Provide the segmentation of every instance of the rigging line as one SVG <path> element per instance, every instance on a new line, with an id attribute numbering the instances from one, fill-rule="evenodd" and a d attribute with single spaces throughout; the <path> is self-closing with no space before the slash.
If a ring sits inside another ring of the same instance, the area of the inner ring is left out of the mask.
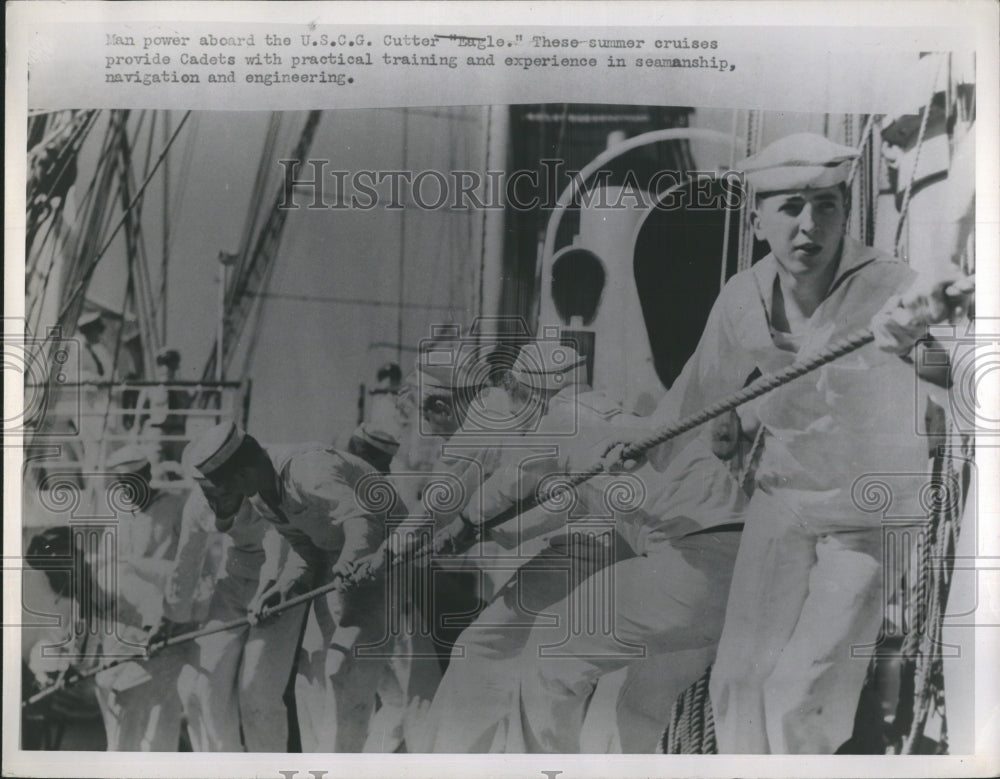
<path id="1" fill-rule="evenodd" d="M 476 313 L 480 316 L 484 316 L 485 274 L 486 259 L 487 249 L 486 245 L 487 239 L 487 220 L 488 210 L 483 208 L 480 223 L 480 252 L 478 294 L 478 309 Z M 490 169 L 494 105 L 487 106 L 485 136 L 484 165 L 487 176 Z M 470 242 L 472 226 L 469 222 Z M 490 194 L 484 190 L 484 195 Z"/>
<path id="2" fill-rule="evenodd" d="M 126 321 L 125 314 L 130 295 L 134 295 L 135 278 L 131 262 L 127 264 L 128 274 L 128 279 L 122 303 L 122 313 L 115 341 L 115 348 L 112 354 L 109 379 L 111 380 L 108 386 L 104 406 L 105 410 L 103 415 L 101 431 L 99 441 L 101 445 L 101 456 L 97 464 L 98 470 L 103 470 L 106 459 L 105 455 L 111 452 L 104 452 L 104 441 L 107 431 L 109 418 L 112 411 L 112 400 L 114 389 L 114 381 L 116 369 L 120 358 Z"/>
<path id="3" fill-rule="evenodd" d="M 63 167 L 59 171 L 58 175 L 54 177 L 54 180 L 61 178 L 69 161 L 72 148 L 89 130 L 95 120 L 99 111 L 91 111 L 73 130 L 70 136 L 67 140 L 55 162 L 57 163 L 61 162 Z M 28 152 L 29 161 L 33 154 L 40 154 L 44 149 L 41 143 L 45 143 L 55 135 L 66 131 L 64 127 L 51 135 L 44 141 L 34 147 Z M 36 148 L 41 151 L 35 152 Z"/>
<path id="4" fill-rule="evenodd" d="M 41 285 L 41 293 L 34 295 L 30 306 L 33 310 L 35 305 L 43 303 L 52 270 L 55 264 L 61 238 L 64 246 L 72 236 L 72 226 L 64 224 L 64 216 L 67 199 L 63 198 L 50 212 L 46 229 L 41 241 L 34 241 L 31 247 L 30 256 L 26 257 L 26 263 L 25 272 L 26 278 L 36 278 L 40 280 L 36 283 Z M 47 246 L 51 247 L 48 253 L 48 262 L 43 266 L 43 249 Z M 49 245 L 49 237 L 54 238 Z M 69 236 L 65 235 L 65 231 L 69 231 Z"/>
<path id="5" fill-rule="evenodd" d="M 723 240 L 719 287 L 720 293 L 727 282 L 727 277 L 730 236 L 730 230 L 732 222 L 732 210 L 727 204 L 725 208 L 723 234 Z M 732 140 L 730 146 L 729 171 L 733 170 L 735 164 L 736 144 L 738 125 L 739 109 L 734 108 L 732 117 L 731 134 Z"/>
<path id="6" fill-rule="evenodd" d="M 94 179 L 95 184 L 99 182 L 106 189 L 105 196 L 100 203 L 96 200 L 91 202 L 86 232 L 81 234 L 84 243 L 75 247 L 74 257 L 81 257 L 86 252 L 96 251 L 101 236 L 107 234 L 115 218 L 116 211 L 106 205 L 118 200 L 121 190 L 122 174 L 113 172 L 121 158 L 121 143 L 127 139 L 127 115 L 120 119 L 116 118 L 116 112 L 111 112 L 107 139 L 108 143 L 101 153 L 99 167 Z M 74 273 L 72 279 L 84 285 L 88 283 L 78 267 L 83 265 L 78 259 L 74 264 Z M 75 300 L 71 299 L 60 314 L 60 322 L 64 317 L 65 308 L 72 308 Z M 89 272 L 93 274 L 98 258 L 95 254 L 94 266 Z M 125 217 L 124 204 L 121 218 Z M 106 252 L 110 246 L 110 241 L 104 250 Z"/>
<path id="7" fill-rule="evenodd" d="M 894 242 L 895 255 L 898 257 L 904 228 L 907 221 L 908 210 L 912 195 L 912 190 L 916 177 L 924 139 L 935 94 L 937 90 L 937 85 L 945 60 L 941 60 L 932 82 L 931 89 L 931 94 L 925 106 L 919 127 L 917 138 L 914 150 L 914 159 L 899 215 Z"/>
<path id="8" fill-rule="evenodd" d="M 98 238 L 109 226 L 113 217 L 113 212 L 107 205 L 117 198 L 114 192 L 116 185 L 113 171 L 118 159 L 116 147 L 118 133 L 122 132 L 117 110 L 107 111 L 107 125 L 98 155 L 94 173 L 84 199 L 86 206 L 78 216 L 78 223 L 83 227 L 77 230 L 71 252 L 72 262 L 69 274 L 63 279 L 66 284 L 76 280 L 80 273 L 85 252 L 95 251 Z M 65 297 L 65 289 L 60 294 Z"/>
<path id="9" fill-rule="evenodd" d="M 51 142 L 60 135 L 66 132 L 67 128 L 72 127 L 85 112 L 70 109 L 50 111 L 36 116 L 28 116 L 28 134 L 29 141 L 34 131 L 34 127 L 40 122 L 44 126 L 51 119 L 48 132 L 35 143 L 30 145 L 27 150 L 27 155 L 29 160 L 42 153 Z"/>
<path id="10" fill-rule="evenodd" d="M 268 162 L 273 156 L 281 120 L 281 112 L 272 112 L 265 137 L 248 203 L 246 220 L 241 235 L 240 243 L 237 249 L 238 259 L 230 280 L 231 287 L 227 292 L 227 304 L 231 303 L 239 280 L 243 278 L 246 265 L 253 246 L 253 239 L 260 223 L 267 180 Z"/>
<path id="11" fill-rule="evenodd" d="M 146 188 L 152 179 L 192 112 L 188 110 L 185 114 L 177 128 L 172 134 L 170 140 L 164 147 L 150 173 L 141 186 L 114 229 L 103 246 L 84 272 L 83 276 L 75 286 L 68 297 L 60 313 L 59 319 L 62 320 L 69 311 L 71 307 L 83 292 L 92 277 L 98 263 L 108 249 L 122 227 L 128 212 L 138 202 L 142 199 Z"/>
<path id="12" fill-rule="evenodd" d="M 109 206 L 117 197 L 118 180 L 115 171 L 118 161 L 116 145 L 124 126 L 119 111 L 113 110 L 108 113 L 108 125 L 94 175 L 94 191 L 98 196 L 91 200 L 87 212 L 80 217 L 84 227 L 77 231 L 71 253 L 71 262 L 62 280 L 63 284 L 60 294 L 60 304 L 65 300 L 67 287 L 78 282 L 85 269 L 84 257 L 95 255 L 100 235 L 104 234 L 113 219 L 114 211 Z M 57 323 L 65 326 L 66 313 L 60 312 Z M 83 305 L 77 306 L 74 300 L 65 307 L 71 311 Z M 72 332 L 72 322 L 70 327 L 65 329 Z"/>
<path id="13" fill-rule="evenodd" d="M 159 290 L 160 310 L 160 342 L 164 344 L 167 340 L 167 306 L 170 235 L 170 175 L 169 160 L 166 160 L 164 166 L 162 204 L 162 252 Z M 165 143 L 169 137 L 170 130 L 169 112 L 164 112 L 163 121 L 163 139 Z"/>
<path id="14" fill-rule="evenodd" d="M 170 208 L 172 216 L 171 221 L 171 233 L 176 232 L 180 218 L 182 203 L 186 189 L 194 154 L 196 136 L 200 121 L 200 115 L 195 115 L 191 122 L 185 145 L 181 167 L 181 171 Z"/>
<path id="15" fill-rule="evenodd" d="M 144 199 L 126 212 L 126 261 L 129 267 L 138 311 L 140 330 L 144 347 L 156 348 L 155 307 L 149 278 L 148 255 L 142 223 Z M 135 179 L 132 154 L 127 135 L 123 135 L 119 147 L 122 165 L 120 194 L 125 198 L 134 187 Z M 155 132 L 155 113 L 148 134 L 144 173 L 148 172 Z M 150 348 L 144 348 L 144 374 L 149 366 Z M 146 111 L 140 116 L 135 137 L 138 141 L 138 129 L 142 126 Z"/>
<path id="16" fill-rule="evenodd" d="M 864 146 L 872 132 L 874 123 L 882 115 L 873 114 L 869 114 L 857 146 L 860 151 Z M 852 184 L 860 163 L 860 156 L 853 160 L 847 180 L 847 187 L 850 188 Z"/>
<path id="17" fill-rule="evenodd" d="M 99 111 L 93 111 L 82 126 L 87 128 L 85 132 L 88 133 L 96 122 Z M 90 184 L 86 192 L 81 201 L 81 209 L 90 197 L 95 187 L 95 179 L 92 179 Z M 44 245 L 45 240 L 47 240 L 52 229 L 52 223 L 50 222 L 42 241 L 39 245 Z M 60 204 L 61 209 L 65 204 L 65 197 Z M 85 133 L 81 129 L 81 136 Z M 59 173 L 61 178 L 62 172 Z M 67 159 L 66 164 L 69 164 Z"/>
<path id="18" fill-rule="evenodd" d="M 273 153 L 276 112 L 272 112 L 268 119 L 267 129 L 264 134 L 264 141 L 258 159 L 257 167 L 247 200 L 246 213 L 236 250 L 237 260 L 232 269 L 232 277 L 229 281 L 230 289 L 226 290 L 226 304 L 230 304 L 236 293 L 238 279 L 243 277 L 248 254 L 259 219 L 263 189 L 264 170 L 267 158 Z"/>
<path id="19" fill-rule="evenodd" d="M 72 235 L 72 227 L 63 224 L 65 203 L 60 203 L 51 216 L 53 223 L 59 225 L 54 234 L 49 255 L 49 261 L 44 269 L 44 273 L 36 286 L 40 285 L 40 289 L 32 293 L 26 320 L 30 325 L 30 332 L 38 332 L 43 309 L 54 270 L 57 264 L 57 256 L 62 255 Z M 31 271 L 26 273 L 26 277 L 38 277 L 41 251 L 39 251 Z M 46 242 L 51 231 L 49 229 L 46 233 Z M 45 246 L 45 242 L 38 246 Z M 69 234 L 64 236 L 64 231 Z"/>
<path id="20" fill-rule="evenodd" d="M 398 273 L 399 280 L 396 337 L 397 343 L 401 344 L 403 340 L 405 289 L 406 229 L 406 208 L 400 212 L 399 256 Z M 406 108 L 403 112 L 402 134 L 403 170 L 406 170 L 408 153 L 409 115 Z M 402 351 L 397 348 L 396 363 L 402 364 Z"/>
<path id="21" fill-rule="evenodd" d="M 854 181 L 859 169 L 863 175 L 858 188 L 857 204 L 852 203 L 851 213 L 848 214 L 847 224 L 850 229 L 854 210 L 856 204 L 858 215 L 858 234 L 863 240 L 866 227 L 867 209 L 870 194 L 866 189 L 866 176 L 869 172 L 862 165 L 862 160 L 865 156 L 867 147 L 877 116 L 876 114 L 868 114 L 857 144 L 846 144 L 855 146 L 859 153 L 852 161 L 846 184 L 848 192 L 852 192 Z M 845 122 L 850 119 L 845 118 Z"/>
<path id="22" fill-rule="evenodd" d="M 152 323 L 151 292 L 148 288 L 148 269 L 146 263 L 146 251 L 141 219 L 143 203 L 139 203 L 135 209 L 127 211 L 125 227 L 126 235 L 125 258 L 129 275 L 128 279 L 133 295 L 143 347 L 143 374 L 147 376 L 151 363 L 150 347 L 155 347 L 155 332 L 150 332 Z M 126 203 L 134 184 L 134 171 L 127 137 L 123 137 L 119 152 L 121 156 L 121 184 L 119 194 Z M 122 313 L 123 323 L 125 318 L 125 309 Z"/>
<path id="23" fill-rule="evenodd" d="M 142 215 L 145 203 L 144 199 L 136 205 L 135 213 L 130 218 L 134 224 L 135 238 L 139 255 L 137 259 L 139 263 L 138 283 L 146 301 L 146 310 L 150 321 L 143 326 L 152 337 L 151 343 L 143 345 L 154 347 L 160 346 L 157 336 L 158 330 L 156 326 L 157 316 L 157 304 L 152 291 L 149 255 L 145 240 L 145 232 L 143 228 Z M 149 130 L 146 153 L 143 169 L 143 176 L 148 173 L 155 136 L 155 127 L 158 112 L 153 111 Z M 128 166 L 129 188 L 134 187 L 134 169 Z M 166 181 L 169 159 L 164 159 L 164 181 Z"/>
<path id="24" fill-rule="evenodd" d="M 229 343 L 242 346 L 246 329 L 251 328 L 244 354 L 244 365 L 241 374 L 245 375 L 246 355 L 254 351 L 260 336 L 263 302 L 248 298 L 245 294 L 252 282 L 258 290 L 267 290 L 278 265 L 279 251 L 288 211 L 274 207 L 268 210 L 268 219 L 258 236 L 246 272 L 237 289 L 237 296 L 234 300 L 235 311 L 230 311 L 225 322 L 226 331 L 233 334 L 227 339 Z M 309 111 L 292 154 L 300 159 L 306 156 L 313 143 L 323 112 L 319 110 Z M 223 349 L 223 367 L 228 368 L 234 359 L 235 351 L 230 351 L 228 357 Z M 214 346 L 205 367 L 207 371 L 214 363 L 217 349 Z M 283 191 L 283 181 L 278 191 L 279 197 Z M 244 311 L 244 300 L 249 301 Z"/>
<path id="25" fill-rule="evenodd" d="M 26 259 L 26 276 L 37 276 L 42 254 L 41 248 L 45 246 L 54 231 L 61 232 L 62 223 L 69 187 L 65 196 L 60 198 L 57 206 L 51 209 L 45 230 L 39 243 L 36 229 L 27 249 L 36 248 Z M 53 181 L 60 180 L 78 148 L 73 148 L 78 138 L 82 137 L 88 127 L 92 126 L 97 112 L 90 112 L 84 117 L 84 121 L 77 123 L 74 132 L 61 151 L 60 155 L 63 159 L 63 166 Z M 51 271 L 55 264 L 58 243 L 53 241 L 52 250 L 46 270 L 41 281 L 41 294 L 35 297 L 31 305 L 31 311 L 44 304 L 44 298 L 47 292 Z M 29 192 L 29 202 L 33 194 Z"/>
<path id="26" fill-rule="evenodd" d="M 265 299 L 268 294 L 266 290 L 272 285 L 275 273 L 278 273 L 278 282 L 284 281 L 288 271 L 288 263 L 277 263 L 277 243 L 273 251 L 274 256 L 270 268 L 266 270 L 260 281 L 259 290 L 244 289 L 240 294 L 254 298 L 251 306 L 247 312 L 245 322 L 250 324 L 250 333 L 243 355 L 240 375 L 247 376 L 251 371 L 257 352 L 257 348 L 264 325 L 266 313 Z M 265 150 L 262 154 L 258 176 L 265 167 L 268 158 L 274 155 L 273 150 L 277 140 L 277 132 L 271 141 L 269 150 L 265 141 Z M 227 367 L 235 358 L 236 351 L 234 347 L 230 359 L 223 364 Z M 261 201 L 266 197 L 264 183 L 258 196 Z M 245 240 L 251 240 L 254 232 L 258 232 L 255 224 L 252 232 Z M 309 120 L 308 115 L 302 133 L 306 131 Z M 264 210 L 258 206 L 258 215 Z M 245 257 L 249 257 L 250 253 L 248 248 Z M 278 186 L 283 188 L 283 181 Z M 241 263 L 242 270 L 246 263 Z"/>

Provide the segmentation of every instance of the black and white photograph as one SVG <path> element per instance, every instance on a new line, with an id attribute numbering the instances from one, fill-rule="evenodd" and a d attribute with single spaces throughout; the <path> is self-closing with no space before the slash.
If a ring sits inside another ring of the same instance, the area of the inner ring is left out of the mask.
<path id="1" fill-rule="evenodd" d="M 997 354 L 997 7 L 987 3 L 851 3 L 858 21 L 805 26 L 806 3 L 708 3 L 730 21 L 680 3 L 623 3 L 621 20 L 594 4 L 551 3 L 544 14 L 472 4 L 203 3 L 172 16 L 170 3 L 8 3 L 16 43 L 8 79 L 4 350 L 4 577 L 4 776 L 584 776 L 944 776 L 996 774 L 998 702 Z M 955 9 L 952 25 L 928 24 L 929 7 Z M 863 7 L 880 8 L 879 24 L 859 21 Z"/>

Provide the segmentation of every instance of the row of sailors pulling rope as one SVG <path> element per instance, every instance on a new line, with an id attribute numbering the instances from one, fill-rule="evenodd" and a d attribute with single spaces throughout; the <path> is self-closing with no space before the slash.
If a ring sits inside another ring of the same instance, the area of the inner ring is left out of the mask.
<path id="1" fill-rule="evenodd" d="M 758 471 L 758 487 L 750 501 L 747 515 L 768 514 L 748 523 L 742 543 L 730 544 L 722 531 L 713 533 L 689 532 L 683 536 L 688 544 L 717 542 L 715 548 L 699 546 L 699 556 L 715 561 L 717 581 L 709 582 L 712 604 L 705 601 L 705 593 L 690 593 L 696 604 L 711 606 L 711 621 L 722 633 L 712 698 L 716 705 L 721 750 L 758 752 L 833 751 L 845 719 L 843 700 L 850 698 L 849 690 L 860 683 L 839 658 L 830 657 L 829 666 L 836 666 L 836 683 L 832 688 L 823 685 L 833 677 L 827 676 L 815 690 L 806 685 L 806 699 L 796 702 L 793 710 L 811 712 L 796 723 L 778 715 L 798 692 L 784 688 L 781 695 L 770 694 L 776 679 L 800 681 L 793 668 L 774 670 L 774 659 L 781 656 L 788 661 L 803 659 L 809 665 L 824 648 L 815 644 L 782 655 L 769 644 L 788 640 L 788 634 L 768 621 L 777 618 L 797 620 L 796 609 L 784 609 L 780 615 L 768 611 L 767 595 L 779 600 L 796 597 L 798 582 L 772 582 L 763 589 L 752 581 L 761 575 L 761 565 L 753 556 L 762 552 L 776 532 L 798 534 L 803 550 L 815 545 L 822 571 L 827 562 L 857 566 L 871 557 L 866 550 L 842 546 L 841 525 L 851 532 L 846 538 L 861 538 L 858 527 L 849 528 L 849 512 L 857 525 L 857 510 L 833 504 L 834 513 L 814 527 L 785 524 L 785 516 L 802 516 L 802 510 L 815 512 L 821 503 L 791 511 L 774 496 L 801 501 L 804 494 L 828 495 L 849 492 L 849 484 L 819 483 L 824 479 L 842 480 L 846 476 L 831 465 L 840 463 L 844 455 L 860 455 L 863 463 L 894 455 L 898 461 L 906 446 L 880 447 L 863 440 L 864 449 L 842 449 L 885 425 L 898 432 L 897 415 L 879 403 L 900 375 L 911 374 L 906 386 L 911 387 L 913 367 L 886 352 L 907 356 L 926 332 L 927 324 L 942 321 L 966 304 L 973 287 L 971 279 L 918 280 L 906 295 L 897 296 L 914 278 L 905 267 L 853 242 L 842 234 L 844 219 L 842 183 L 854 151 L 834 146 L 823 138 L 794 136 L 779 147 L 767 149 L 754 161 L 759 168 L 758 189 L 757 226 L 772 246 L 772 255 L 744 274 L 737 275 L 727 287 L 713 311 L 700 346 L 669 397 L 673 406 L 666 408 L 666 419 L 678 420 L 655 435 L 635 436 L 614 450 L 614 461 L 644 452 L 655 466 L 658 460 L 684 461 L 676 445 L 671 451 L 665 442 L 715 417 L 757 398 L 765 398 L 756 413 L 765 428 L 772 432 L 764 448 L 766 459 Z M 573 751 L 587 697 L 580 682 L 592 682 L 614 664 L 608 654 L 600 661 L 585 659 L 602 653 L 570 652 L 561 663 L 544 661 L 533 637 L 526 647 L 520 643 L 530 668 L 513 694 L 517 704 L 501 730 L 494 722 L 481 731 L 471 732 L 470 709 L 455 703 L 491 696 L 476 675 L 483 671 L 482 658 L 472 652 L 465 663 L 453 661 L 432 705 L 425 727 L 437 731 L 425 737 L 431 751 L 463 751 L 454 743 L 460 732 L 476 746 L 502 746 L 508 750 Z M 309 479 L 289 480 L 296 469 L 295 454 L 291 458 L 262 451 L 253 439 L 229 424 L 214 429 L 192 445 L 191 462 L 212 485 L 248 498 L 256 510 L 305 551 L 334 547 L 340 552 L 332 577 L 356 582 L 356 590 L 362 590 L 365 580 L 386 556 L 372 547 L 370 534 L 366 535 L 363 522 L 353 523 L 345 516 L 335 539 L 321 523 L 330 519 L 314 517 L 302 493 Z M 827 280 L 823 295 L 810 315 L 800 321 L 790 299 L 779 297 L 779 290 L 787 294 L 785 273 L 794 278 L 807 279 L 810 264 L 833 264 L 834 278 Z M 691 569 L 682 557 L 674 559 L 684 544 L 673 540 L 668 544 L 676 571 L 667 566 L 656 572 L 658 581 L 685 593 L 706 578 L 704 572 Z M 699 612 L 699 631 L 691 625 L 662 634 L 638 636 L 665 651 L 685 648 L 669 644 L 678 636 L 710 643 L 719 638 L 707 624 L 706 608 L 691 610 Z M 813 410 L 834 414 L 840 427 L 802 431 L 796 440 L 794 423 L 787 414 L 802 409 L 802 398 L 812 398 Z M 463 546 L 455 540 L 495 523 L 459 513 L 457 523 L 434 543 L 438 548 Z M 340 622 L 316 626 L 331 653 L 343 628 L 357 628 L 359 623 L 343 618 L 350 609 L 350 597 L 339 598 Z M 318 709 L 303 700 L 300 706 L 300 722 L 304 711 L 322 716 L 323 711 L 342 709 L 353 693 L 334 683 L 332 693 Z M 764 660 L 750 676 L 732 651 L 749 641 L 769 641 L 760 654 L 752 654 L 755 661 Z M 724 620 L 717 601 L 725 602 L 725 593 L 714 592 L 729 581 L 719 573 L 735 563 L 735 579 L 747 579 L 742 587 L 733 586 Z M 614 565 L 625 574 L 640 576 L 653 559 L 652 554 Z M 852 630 L 871 631 L 870 599 L 865 598 L 864 625 L 845 626 L 838 640 L 858 641 Z M 271 598 L 290 603 L 292 589 L 287 582 L 257 600 L 257 615 Z M 530 507 L 531 502 L 513 499 L 497 515 L 508 518 Z M 798 381 L 803 375 L 822 368 L 818 385 L 823 408 L 816 407 L 817 386 Z M 601 474 L 608 466 L 606 462 L 580 472 L 578 485 Z M 746 706 L 759 707 L 763 699 L 765 711 L 774 713 L 762 721 L 747 716 Z M 310 473 L 320 453 L 309 453 L 302 460 L 299 476 Z M 832 362 L 849 355 L 861 363 L 843 366 L 847 373 L 831 370 Z M 763 367 L 767 377 L 740 391 L 747 376 Z M 782 235 L 787 222 L 813 222 L 794 228 L 809 237 L 805 243 L 799 234 Z M 345 662 L 342 655 L 327 671 L 328 678 L 335 679 Z M 349 457 L 333 452 L 343 473 L 351 471 Z M 683 619 L 683 614 L 646 615 L 648 620 Z M 864 571 L 851 569 L 858 575 L 852 586 L 863 586 L 872 579 L 861 575 Z M 845 380 L 866 384 L 860 391 L 846 392 Z M 817 641 L 838 626 L 828 623 L 813 636 Z M 358 725 L 339 720 L 332 729 L 346 731 Z M 920 373 L 930 364 L 917 358 L 916 370 Z M 815 481 L 803 494 L 801 479 Z M 404 554 L 391 558 L 391 565 L 412 556 Z M 544 501 L 558 496 L 543 490 L 540 496 Z M 810 600 L 797 606 L 799 610 L 816 606 Z M 837 406 L 844 401 L 850 406 L 846 415 Z M 775 671 L 775 676 L 761 675 L 760 668 Z M 748 179 L 756 172 L 752 164 L 747 165 Z M 677 478 L 676 484 L 690 484 L 692 479 Z M 868 348 L 872 341 L 878 342 L 882 351 Z M 791 560 L 783 567 L 777 566 L 778 573 L 788 571 Z M 860 325 L 871 321 L 874 333 Z M 745 320 L 734 327 L 733 316 Z M 310 621 L 322 621 L 319 611 Z M 898 393 L 890 400 L 900 406 Z M 810 470 L 801 470 L 802 464 L 815 466 Z M 765 343 L 754 342 L 761 333 Z M 852 326 L 859 328 L 856 332 L 843 330 Z M 792 477 L 799 480 L 799 485 L 789 483 Z M 332 594 L 338 584 L 328 584 Z M 305 593 L 315 598 L 321 592 Z M 840 332 L 849 333 L 842 341 Z M 355 485 L 360 476 L 354 471 Z M 876 415 L 885 411 L 886 419 Z"/>

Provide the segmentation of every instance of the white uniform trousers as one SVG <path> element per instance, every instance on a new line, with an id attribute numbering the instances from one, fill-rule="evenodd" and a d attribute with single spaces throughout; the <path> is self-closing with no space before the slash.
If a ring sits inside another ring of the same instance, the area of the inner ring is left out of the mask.
<path id="1" fill-rule="evenodd" d="M 583 540 L 574 533 L 575 540 L 567 547 L 564 534 L 553 538 L 553 544 L 524 564 L 478 617 L 459 637 L 452 652 L 447 670 L 427 716 L 427 742 L 422 752 L 475 753 L 504 751 L 522 654 L 537 619 L 557 633 L 570 629 L 553 605 L 564 601 L 578 583 L 590 577 L 593 572 L 609 567 L 614 561 L 633 555 L 632 551 L 616 532 L 610 536 L 615 541 L 606 545 Z"/>
<path id="2" fill-rule="evenodd" d="M 147 661 L 127 663 L 97 674 L 95 678 L 95 689 L 106 732 L 108 751 L 177 752 L 179 745 L 182 709 L 176 687 L 178 676 L 187 656 L 187 646 L 166 648 Z M 137 647 L 129 647 L 133 653 Z"/>
<path id="3" fill-rule="evenodd" d="M 313 601 L 300 651 L 295 683 L 295 696 L 303 752 L 351 752 L 395 750 L 404 738 L 412 752 L 421 718 L 441 677 L 437 657 L 428 642 L 411 641 L 398 629 L 406 604 L 394 604 L 387 610 L 385 578 L 342 592 L 334 591 Z M 379 696 L 384 706 L 374 718 Z"/>
<path id="4" fill-rule="evenodd" d="M 217 633 L 197 640 L 188 663 L 180 674 L 178 689 L 188 720 L 188 728 L 194 751 L 235 752 L 246 750 L 250 752 L 285 752 L 288 748 L 288 713 L 283 697 L 296 655 L 306 606 L 302 605 L 285 611 L 254 626 Z M 218 581 L 209 606 L 209 614 L 205 627 L 243 617 L 258 585 L 257 579 L 229 575 Z M 242 724 L 243 742 L 239 739 Z"/>
<path id="5" fill-rule="evenodd" d="M 577 628 L 569 633 L 540 623 L 535 627 L 520 660 L 519 681 L 505 750 L 511 752 L 579 753 L 581 733 L 591 697 L 601 677 L 655 655 L 712 647 L 719 639 L 732 570 L 742 534 L 737 530 L 722 530 L 688 535 L 657 546 L 646 556 L 623 561 L 604 575 L 612 587 L 599 574 L 583 583 L 571 597 L 551 610 Z M 694 681 L 704 671 L 685 661 L 678 666 L 684 677 L 663 686 L 675 692 Z M 584 623 L 573 616 L 582 603 L 602 619 Z"/>
<path id="6" fill-rule="evenodd" d="M 779 754 L 831 754 L 851 736 L 859 697 L 883 615 L 882 592 L 882 527 L 858 512 L 853 529 L 830 515 L 826 521 L 817 518 L 833 509 L 804 494 L 781 490 L 769 494 L 757 489 L 748 509 L 746 527 L 733 579 L 724 629 L 710 683 L 720 753 Z M 799 510 L 792 509 L 791 500 L 798 500 Z"/>

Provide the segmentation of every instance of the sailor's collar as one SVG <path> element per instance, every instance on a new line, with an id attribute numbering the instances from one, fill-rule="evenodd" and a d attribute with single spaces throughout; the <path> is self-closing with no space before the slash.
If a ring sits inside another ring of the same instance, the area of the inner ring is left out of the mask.
<path id="1" fill-rule="evenodd" d="M 868 246 L 848 235 L 844 235 L 837 272 L 824 298 L 828 297 L 848 278 L 865 266 L 876 260 L 890 258 L 884 252 Z M 778 273 L 779 264 L 773 253 L 770 253 L 750 268 L 769 314 L 772 306 L 772 292 Z"/>

